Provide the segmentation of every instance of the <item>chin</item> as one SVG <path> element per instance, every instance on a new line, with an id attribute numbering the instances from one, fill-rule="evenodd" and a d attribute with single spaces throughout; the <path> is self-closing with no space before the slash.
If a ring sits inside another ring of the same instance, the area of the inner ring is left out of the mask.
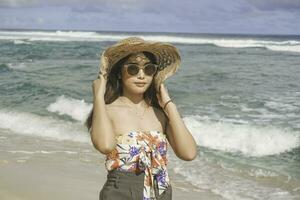
<path id="1" fill-rule="evenodd" d="M 148 87 L 133 87 L 132 89 L 131 87 L 131 92 L 137 94 L 142 94 L 146 92 L 147 88 Z"/>
<path id="2" fill-rule="evenodd" d="M 146 92 L 146 88 L 136 88 L 138 89 L 134 89 L 133 92 L 138 94 L 145 93 Z"/>

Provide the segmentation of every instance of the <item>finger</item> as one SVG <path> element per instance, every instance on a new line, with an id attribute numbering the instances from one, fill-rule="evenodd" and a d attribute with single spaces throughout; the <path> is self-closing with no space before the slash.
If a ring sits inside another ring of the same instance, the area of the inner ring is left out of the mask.
<path id="1" fill-rule="evenodd" d="M 104 74 L 103 75 L 104 79 L 107 80 L 108 74 L 106 73 Z"/>
<path id="2" fill-rule="evenodd" d="M 104 73 L 100 70 L 98 74 L 98 78 L 99 80 L 101 75 L 105 80 L 107 80 L 107 75 L 109 74 L 105 73 Z"/>

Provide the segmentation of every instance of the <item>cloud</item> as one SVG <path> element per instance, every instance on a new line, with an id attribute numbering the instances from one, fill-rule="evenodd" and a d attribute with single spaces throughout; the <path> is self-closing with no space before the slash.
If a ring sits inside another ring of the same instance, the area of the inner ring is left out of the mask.
<path id="1" fill-rule="evenodd" d="M 293 1 L 261 0 L 225 0 L 204 0 L 187 0 L 183 1 L 173 0 L 90 0 L 17 0 L 0 0 L 0 28 L 27 28 L 54 29 L 93 30 L 130 31 L 169 32 L 196 32 L 219 33 L 247 33 L 280 34 L 299 34 L 300 26 L 298 22 L 300 18 L 300 12 L 295 12 L 299 7 L 299 3 Z"/>
<path id="2" fill-rule="evenodd" d="M 93 6 L 110 5 L 127 6 L 125 5 L 132 6 L 139 5 L 144 2 L 143 1 L 135 0 L 113 0 L 109 1 L 105 0 L 84 0 L 86 1 L 78 0 L 0 0 L 0 7 L 30 7 L 49 6 L 53 6 L 72 7 L 78 5 Z"/>
<path id="3" fill-rule="evenodd" d="M 38 8 L 40 9 L 32 8 L 18 8 L 11 9 L 13 8 L 6 9 L 8 8 L 0 8 L 0 28 L 21 28 L 23 29 L 34 28 L 56 29 L 57 27 L 62 28 L 67 25 L 65 23 L 65 18 L 69 16 L 70 12 L 68 8 Z M 54 12 L 56 14 L 50 14 Z"/>
<path id="4" fill-rule="evenodd" d="M 256 8 L 260 10 L 270 11 L 275 10 L 285 10 L 296 11 L 300 11 L 300 1 L 298 0 L 245 0 L 250 4 L 254 6 Z"/>
<path id="5" fill-rule="evenodd" d="M 39 2 L 39 0 L 0 0 L 0 7 L 13 7 L 26 6 L 30 6 L 37 5 Z"/>

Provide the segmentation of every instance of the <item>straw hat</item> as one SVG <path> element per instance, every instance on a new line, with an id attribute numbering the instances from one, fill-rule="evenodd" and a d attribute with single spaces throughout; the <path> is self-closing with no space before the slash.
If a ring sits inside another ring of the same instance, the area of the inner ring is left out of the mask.
<path id="1" fill-rule="evenodd" d="M 136 53 L 140 52 L 145 51 L 152 53 L 156 58 L 158 66 L 158 70 L 154 78 L 155 86 L 157 91 L 159 91 L 159 85 L 169 77 L 176 73 L 181 62 L 181 58 L 180 57 L 179 52 L 176 47 L 168 43 L 146 41 L 141 38 L 137 37 L 128 37 L 109 47 L 102 53 L 100 60 L 99 73 L 101 73 L 108 77 L 113 65 L 115 64 L 121 59 L 132 53 Z"/>

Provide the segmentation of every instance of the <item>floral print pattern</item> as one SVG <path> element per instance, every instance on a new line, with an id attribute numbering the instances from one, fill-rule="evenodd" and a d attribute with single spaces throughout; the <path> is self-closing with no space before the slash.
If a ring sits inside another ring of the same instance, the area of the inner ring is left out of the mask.
<path id="1" fill-rule="evenodd" d="M 168 161 L 167 154 L 167 141 L 166 137 L 162 132 L 158 131 L 132 131 L 128 134 L 116 136 L 117 144 L 115 149 L 107 155 L 106 160 L 105 166 L 108 171 L 115 169 L 122 171 L 139 172 L 144 171 L 145 173 L 143 193 L 143 200 L 151 200 L 156 199 L 154 189 L 154 178 L 156 178 L 158 187 L 159 195 L 163 193 L 167 189 L 170 184 L 170 182 L 166 166 Z"/>

